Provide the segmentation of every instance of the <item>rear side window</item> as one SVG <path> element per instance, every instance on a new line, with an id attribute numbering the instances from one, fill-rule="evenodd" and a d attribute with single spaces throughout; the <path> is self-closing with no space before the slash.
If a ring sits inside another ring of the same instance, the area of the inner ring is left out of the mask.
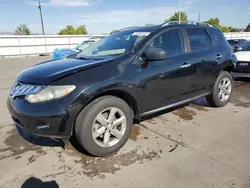
<path id="1" fill-rule="evenodd" d="M 224 44 L 228 45 L 227 41 L 223 33 L 219 30 L 217 29 L 209 29 L 209 33 L 213 39 L 214 43 L 216 46 L 220 46 L 220 45 Z M 228 41 L 229 43 L 231 42 L 232 45 L 233 41 L 229 40 L 231 41 Z"/>
<path id="2" fill-rule="evenodd" d="M 190 44 L 192 52 L 200 51 L 205 50 L 213 47 L 212 42 L 206 31 L 204 29 L 194 28 L 187 28 L 187 32 L 190 40 Z"/>
<path id="3" fill-rule="evenodd" d="M 177 29 L 172 29 L 174 30 L 169 30 L 161 34 L 152 41 L 149 45 L 151 47 L 161 48 L 165 50 L 168 57 L 173 56 L 180 55 L 185 53 L 184 45 L 184 41 L 183 39 L 181 30 Z"/>

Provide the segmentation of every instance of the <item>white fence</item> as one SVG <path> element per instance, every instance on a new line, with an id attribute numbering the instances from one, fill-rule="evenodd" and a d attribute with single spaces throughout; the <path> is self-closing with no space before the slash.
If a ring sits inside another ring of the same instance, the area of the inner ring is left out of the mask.
<path id="1" fill-rule="evenodd" d="M 79 43 L 86 40 L 93 38 L 91 37 L 100 38 L 105 36 L 103 35 L 47 35 L 45 36 L 41 35 L 25 36 L 9 35 L 3 36 L 5 35 L 0 35 L 0 58 L 4 58 L 8 56 L 26 56 L 30 55 L 49 54 L 56 48 L 70 48 L 74 47 Z"/>
<path id="2" fill-rule="evenodd" d="M 250 32 L 232 32 L 230 33 L 225 33 L 226 38 L 229 39 L 246 39 L 250 41 Z"/>
<path id="3" fill-rule="evenodd" d="M 0 58 L 4 58 L 10 56 L 20 56 L 37 55 L 44 54 L 48 53 L 49 54 L 56 48 L 71 48 L 75 46 L 80 42 L 87 40 L 93 37 L 103 37 L 106 35 L 50 35 L 43 36 L 43 35 L 24 36 L 20 36 L 14 35 L 8 36 L 0 35 Z M 237 39 L 241 38 L 250 40 L 250 32 L 242 32 L 238 33 L 225 33 L 226 38 L 229 39 Z"/>

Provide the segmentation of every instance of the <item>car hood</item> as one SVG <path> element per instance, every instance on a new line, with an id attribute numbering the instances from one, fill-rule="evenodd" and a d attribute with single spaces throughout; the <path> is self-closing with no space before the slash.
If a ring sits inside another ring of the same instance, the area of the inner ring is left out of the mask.
<path id="1" fill-rule="evenodd" d="M 101 65 L 111 60 L 87 60 L 68 58 L 66 59 L 52 60 L 41 63 L 27 69 L 23 71 L 18 75 L 17 80 L 20 82 L 31 84 L 43 85 L 47 85 L 54 81 L 66 76 L 82 71 L 86 69 Z"/>
<path id="2" fill-rule="evenodd" d="M 238 51 L 240 52 L 236 52 L 235 54 L 237 58 L 238 61 L 250 61 L 250 51 Z"/>

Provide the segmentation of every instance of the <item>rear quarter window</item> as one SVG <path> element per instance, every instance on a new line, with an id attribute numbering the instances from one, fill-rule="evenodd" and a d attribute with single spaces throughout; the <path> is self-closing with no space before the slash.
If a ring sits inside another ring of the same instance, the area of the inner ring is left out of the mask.
<path id="1" fill-rule="evenodd" d="M 210 28 L 209 31 L 209 33 L 213 40 L 215 45 L 218 46 L 223 45 L 227 45 L 231 42 L 233 45 L 233 42 L 232 41 L 227 41 L 224 35 L 220 30 L 216 29 L 214 29 Z"/>

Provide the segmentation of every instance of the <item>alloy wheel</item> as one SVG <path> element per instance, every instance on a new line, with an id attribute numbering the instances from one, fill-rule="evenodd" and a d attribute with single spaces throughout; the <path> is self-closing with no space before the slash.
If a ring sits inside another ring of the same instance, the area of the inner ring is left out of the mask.
<path id="1" fill-rule="evenodd" d="M 232 84 L 229 78 L 226 77 L 222 79 L 219 84 L 219 90 L 218 94 L 219 98 L 222 102 L 227 101 L 231 94 L 232 90 Z"/>
<path id="2" fill-rule="evenodd" d="M 123 137 L 125 133 L 127 125 L 127 122 L 125 114 L 119 109 L 115 107 L 111 107 L 104 110 L 98 114 L 93 123 L 92 130 L 92 135 L 95 142 L 97 144 L 102 147 L 111 147 L 117 144 Z"/>

